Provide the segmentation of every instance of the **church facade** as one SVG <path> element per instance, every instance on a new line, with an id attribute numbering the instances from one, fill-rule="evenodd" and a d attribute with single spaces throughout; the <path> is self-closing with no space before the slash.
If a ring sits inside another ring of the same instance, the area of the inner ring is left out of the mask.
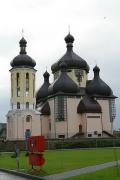
<path id="1" fill-rule="evenodd" d="M 51 66 L 51 68 L 54 79 L 52 83 L 49 82 L 49 78 L 50 74 L 46 71 L 43 75 L 44 79 L 44 82 L 37 92 L 35 94 L 35 75 L 36 71 L 34 67 L 35 67 L 36 63 L 31 57 L 27 55 L 26 50 L 26 41 L 23 37 L 20 41 L 20 54 L 14 58 L 11 62 L 12 67 L 10 71 L 11 75 L 11 109 L 7 115 L 7 139 L 25 139 L 25 134 L 36 135 L 43 135 L 47 138 L 53 139 L 56 138 L 72 138 L 70 137 L 81 138 L 81 137 L 90 138 L 111 137 L 113 133 L 113 123 L 115 116 L 115 97 L 111 89 L 100 77 L 100 69 L 97 65 L 93 68 L 94 76 L 92 80 L 88 80 L 89 66 L 86 61 L 76 54 L 73 50 L 74 37 L 70 33 L 65 37 L 66 47 L 67 49 L 65 54 L 56 62 Z"/>

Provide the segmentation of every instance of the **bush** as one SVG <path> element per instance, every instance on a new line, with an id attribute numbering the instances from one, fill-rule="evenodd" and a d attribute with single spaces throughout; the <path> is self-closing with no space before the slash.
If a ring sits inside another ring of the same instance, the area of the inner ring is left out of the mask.
<path id="1" fill-rule="evenodd" d="M 89 148 L 104 147 L 120 147 L 120 139 L 83 139 L 81 140 L 61 140 L 61 141 L 59 140 L 55 142 L 55 148 L 58 149 L 65 149 L 80 148 Z"/>

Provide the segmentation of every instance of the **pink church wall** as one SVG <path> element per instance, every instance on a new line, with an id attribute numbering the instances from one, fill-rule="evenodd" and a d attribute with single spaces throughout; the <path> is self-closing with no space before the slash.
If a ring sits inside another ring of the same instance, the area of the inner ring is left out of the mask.
<path id="1" fill-rule="evenodd" d="M 65 137 L 70 137 L 75 134 L 79 132 L 79 125 L 83 123 L 80 117 L 82 117 L 78 114 L 77 113 L 77 108 L 78 104 L 80 101 L 80 99 L 74 98 L 68 98 L 67 101 L 67 120 L 65 121 L 60 121 L 62 122 L 55 121 L 54 116 L 54 99 L 49 100 L 49 102 L 51 110 L 51 115 L 50 119 L 51 121 L 51 137 L 58 137 L 58 135 L 65 135 Z"/>
<path id="2" fill-rule="evenodd" d="M 103 130 L 104 130 L 108 132 L 112 133 L 112 125 L 110 121 L 110 113 L 109 104 L 109 100 L 97 100 L 100 105 L 101 105 L 102 109 L 102 122 Z"/>
<path id="3" fill-rule="evenodd" d="M 35 112 L 34 112 L 28 111 L 30 112 L 25 112 L 24 114 L 24 112 L 17 114 L 17 112 L 13 118 L 12 116 L 10 120 L 8 120 L 8 127 L 10 127 L 6 129 L 8 129 L 7 134 L 7 139 L 20 139 L 18 140 L 23 139 L 25 139 L 25 133 L 26 129 L 30 129 L 31 133 L 31 135 L 41 135 L 41 131 L 40 116 L 39 114 L 35 114 Z M 26 122 L 26 117 L 28 114 L 32 116 L 32 120 L 31 118 L 30 122 Z M 12 132 L 11 130 L 12 128 Z"/>
<path id="4" fill-rule="evenodd" d="M 56 135 L 56 137 L 59 137 L 59 135 L 65 135 L 66 138 L 67 136 L 67 121 L 59 121 L 55 123 Z"/>
<path id="5" fill-rule="evenodd" d="M 50 124 L 50 121 L 49 116 L 44 116 L 46 115 L 42 116 L 41 117 L 41 134 L 45 136 L 45 138 L 49 138 L 50 136 L 50 126 L 49 128 Z"/>
<path id="6" fill-rule="evenodd" d="M 50 121 L 51 125 L 51 132 L 50 136 L 51 138 L 55 138 L 55 127 L 54 114 L 54 99 L 50 99 L 49 102 L 50 107 L 51 111 Z"/>
<path id="7" fill-rule="evenodd" d="M 85 112 L 84 114 L 80 114 L 80 120 L 82 127 L 82 132 L 84 133 L 84 137 L 86 134 L 87 124 Z"/>
<path id="8" fill-rule="evenodd" d="M 68 136 L 70 137 L 79 132 L 79 125 L 82 124 L 82 121 L 79 114 L 77 114 L 77 108 L 78 104 L 80 101 L 80 99 L 78 98 L 68 98 L 67 101 L 67 112 L 68 128 Z"/>
<path id="9" fill-rule="evenodd" d="M 34 114 L 31 122 L 30 121 L 31 131 L 31 135 L 36 136 L 41 135 L 41 128 L 40 115 L 39 114 L 37 115 L 34 116 Z"/>

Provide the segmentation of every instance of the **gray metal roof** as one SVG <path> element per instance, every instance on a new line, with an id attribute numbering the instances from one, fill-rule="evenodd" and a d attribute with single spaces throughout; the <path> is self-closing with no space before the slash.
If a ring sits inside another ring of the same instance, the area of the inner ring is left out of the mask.
<path id="1" fill-rule="evenodd" d="M 101 107 L 97 101 L 92 98 L 90 98 L 90 97 L 86 95 L 80 102 L 78 105 L 77 109 L 77 113 L 101 113 L 102 112 Z"/>
<path id="2" fill-rule="evenodd" d="M 67 50 L 64 56 L 61 58 L 55 63 L 51 66 L 51 69 L 53 73 L 54 73 L 59 70 L 60 70 L 60 66 L 61 62 L 65 62 L 67 66 L 67 68 L 82 69 L 87 70 L 85 71 L 89 72 L 89 67 L 86 61 L 79 56 L 75 53 L 74 54 L 73 47 L 74 37 L 69 33 L 65 38 L 65 39 L 67 46 Z"/>
<path id="3" fill-rule="evenodd" d="M 20 54 L 13 59 L 10 64 L 12 67 L 19 67 L 24 66 L 31 67 L 35 67 L 36 63 L 31 57 L 27 55 L 26 51 L 26 47 L 27 41 L 23 38 L 22 38 L 19 43 L 20 45 Z"/>
<path id="4" fill-rule="evenodd" d="M 87 84 L 86 88 L 86 92 L 90 95 L 94 95 L 107 96 L 113 96 L 113 93 L 110 87 L 100 78 L 99 73 L 100 70 L 98 66 L 95 66 L 93 69 L 94 73 L 94 77 L 93 80 L 89 81 Z"/>

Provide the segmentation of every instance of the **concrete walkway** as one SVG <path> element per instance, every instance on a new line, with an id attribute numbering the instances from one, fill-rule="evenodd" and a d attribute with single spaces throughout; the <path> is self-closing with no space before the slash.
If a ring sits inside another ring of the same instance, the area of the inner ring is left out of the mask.
<path id="1" fill-rule="evenodd" d="M 45 176 L 44 178 L 47 180 L 62 180 L 66 178 L 68 178 L 74 176 L 75 176 L 86 173 L 95 172 L 97 170 L 103 169 L 109 167 L 111 167 L 117 165 L 117 163 L 118 162 L 119 165 L 120 163 L 120 159 L 119 161 L 116 162 L 116 161 L 106 163 L 92 166 L 90 166 L 83 168 L 73 170 L 62 173 L 55 174 L 53 175 Z"/>
<path id="2" fill-rule="evenodd" d="M 9 173 L 4 172 L 0 172 L 0 180 L 15 180 L 13 179 L 22 180 L 28 180 L 28 178 L 22 177 L 17 176 Z"/>

